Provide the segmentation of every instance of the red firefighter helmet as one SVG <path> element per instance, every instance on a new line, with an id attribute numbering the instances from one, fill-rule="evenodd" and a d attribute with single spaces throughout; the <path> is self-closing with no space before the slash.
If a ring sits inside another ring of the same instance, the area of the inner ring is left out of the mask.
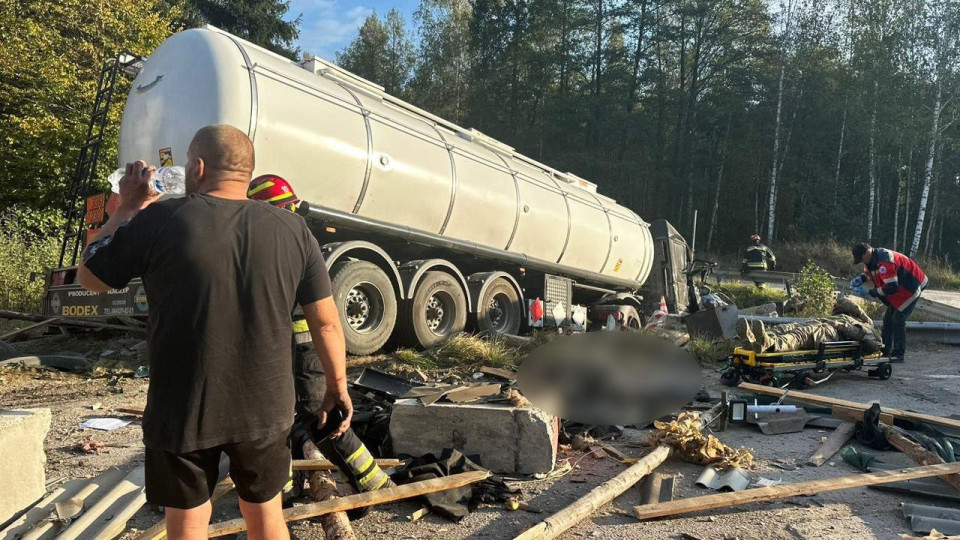
<path id="1" fill-rule="evenodd" d="M 278 176 L 269 174 L 259 176 L 250 183 L 247 194 L 249 199 L 267 202 L 277 207 L 286 209 L 295 212 L 300 202 L 290 184 L 284 179 Z"/>

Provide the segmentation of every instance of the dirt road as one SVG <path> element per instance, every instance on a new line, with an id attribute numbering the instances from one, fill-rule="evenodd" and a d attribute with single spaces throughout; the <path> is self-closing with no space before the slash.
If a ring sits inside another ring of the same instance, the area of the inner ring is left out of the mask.
<path id="1" fill-rule="evenodd" d="M 641 500 L 636 486 L 564 535 L 563 538 L 636 539 L 680 538 L 683 532 L 704 540 L 725 539 L 889 539 L 909 530 L 897 511 L 899 501 L 938 503 L 863 488 L 827 493 L 814 498 L 801 497 L 641 523 L 629 511 Z M 141 432 L 137 422 L 109 433 L 79 429 L 79 423 L 92 416 L 110 416 L 110 408 L 143 405 L 146 398 L 146 381 L 125 378 L 111 384 L 108 379 L 91 379 L 70 375 L 49 376 L 7 369 L 0 371 L 0 408 L 49 407 L 53 413 L 53 424 L 46 441 L 48 481 L 95 474 L 110 466 L 133 467 L 142 461 Z M 579 464 L 571 475 L 554 480 L 520 482 L 529 503 L 546 513 L 511 512 L 499 507 L 482 506 L 457 524 L 431 515 L 413 524 L 405 517 L 419 507 L 411 502 L 384 505 L 353 525 L 360 537 L 409 539 L 432 538 L 511 538 L 553 511 L 558 511 L 625 467 L 609 458 L 597 459 L 579 452 L 566 452 L 561 456 Z M 960 367 L 955 350 L 939 347 L 916 348 L 911 364 L 895 367 L 892 380 L 884 382 L 859 374 L 839 375 L 813 392 L 864 402 L 875 399 L 892 406 L 943 415 L 955 414 L 960 400 Z M 853 474 L 857 471 L 838 458 L 820 468 L 802 467 L 827 433 L 816 429 L 780 436 L 764 436 L 752 427 L 734 426 L 717 436 L 732 446 L 752 448 L 759 462 L 751 476 L 794 482 Z M 693 485 L 701 467 L 670 459 L 659 471 L 679 474 L 677 496 L 685 498 L 710 493 Z M 136 538 L 136 529 L 144 530 L 160 519 L 160 513 L 145 506 L 130 523 L 124 538 Z M 613 445 L 629 456 L 640 456 L 645 450 L 635 445 L 645 440 L 645 432 L 628 429 L 625 436 Z M 88 435 L 110 445 L 109 453 L 83 456 L 73 448 Z M 216 505 L 214 521 L 238 517 L 235 497 L 227 497 Z M 324 536 L 318 524 L 306 522 L 291 527 L 295 538 L 320 539 Z M 721 389 L 716 366 L 705 368 L 711 393 L 717 395 Z M 908 458 L 896 452 L 879 452 L 884 462 L 909 465 Z M 796 470 L 783 470 L 770 465 L 774 462 L 802 465 Z"/>

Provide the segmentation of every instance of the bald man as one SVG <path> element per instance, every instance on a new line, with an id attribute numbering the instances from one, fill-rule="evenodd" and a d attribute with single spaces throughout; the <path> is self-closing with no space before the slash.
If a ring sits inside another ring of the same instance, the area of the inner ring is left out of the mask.
<path id="1" fill-rule="evenodd" d="M 147 189 L 154 169 L 142 161 L 128 164 L 119 185 L 122 204 L 83 253 L 77 279 L 87 289 L 100 292 L 125 287 L 133 277 L 141 276 L 150 302 L 148 345 L 151 378 L 143 421 L 147 500 L 166 509 L 167 533 L 171 539 L 205 538 L 211 513 L 210 497 L 218 478 L 218 465 L 223 453 L 230 457 L 230 473 L 236 487 L 251 539 L 289 539 L 282 513 L 280 492 L 290 477 L 290 434 L 294 413 L 294 386 L 290 340 L 291 312 L 300 303 L 328 381 L 321 407 L 321 424 L 336 406 L 347 418 L 335 429 L 335 437 L 347 430 L 353 410 L 346 387 L 344 340 L 326 268 L 317 242 L 299 215 L 245 197 L 254 167 L 254 146 L 244 133 L 230 126 L 207 126 L 196 133 L 187 152 L 186 196 L 161 201 Z"/>

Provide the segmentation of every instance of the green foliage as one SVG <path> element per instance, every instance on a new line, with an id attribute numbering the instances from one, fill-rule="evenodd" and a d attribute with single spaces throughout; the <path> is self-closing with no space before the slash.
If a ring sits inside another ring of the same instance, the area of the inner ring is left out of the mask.
<path id="1" fill-rule="evenodd" d="M 738 282 L 724 282 L 718 287 L 718 291 L 724 294 L 732 300 L 734 304 L 741 308 L 746 308 L 753 307 L 772 302 L 781 302 L 787 299 L 786 294 L 783 290 L 767 286 L 758 288 L 754 284 L 750 284 Z"/>
<path id="2" fill-rule="evenodd" d="M 53 236 L 37 234 L 52 219 L 39 217 L 36 212 L 26 211 L 21 215 L 14 209 L 9 209 L 0 216 L 0 278 L 0 309 L 37 313 L 41 311 L 46 271 L 55 266 L 58 261 L 61 243 Z"/>
<path id="3" fill-rule="evenodd" d="M 291 20 L 287 19 L 291 3 L 289 0 L 183 0 L 179 5 L 183 5 L 183 14 L 177 21 L 187 27 L 196 27 L 205 24 L 210 24 L 263 47 L 294 60 L 298 59 L 300 51 L 294 44 L 300 33 L 299 28 L 302 14 Z"/>
<path id="4" fill-rule="evenodd" d="M 801 270 L 799 276 L 794 284 L 794 290 L 801 303 L 801 316 L 816 317 L 830 315 L 835 301 L 835 285 L 830 275 L 822 268 L 812 262 L 808 262 Z"/>
<path id="5" fill-rule="evenodd" d="M 336 61 L 341 67 L 375 83 L 382 85 L 387 93 L 397 96 L 403 96 L 415 60 L 413 45 L 406 36 L 403 17 L 396 9 L 391 9 L 382 21 L 375 13 L 369 16 L 360 28 L 358 37 L 343 51 L 336 54 Z"/>
<path id="6" fill-rule="evenodd" d="M 109 1 L 61 0 L 0 0 L 0 100 L 0 208 L 18 207 L 43 211 L 64 208 L 64 188 L 73 171 L 92 108 L 102 60 L 121 51 L 147 56 L 168 34 L 171 21 L 178 13 L 176 8 L 164 12 L 155 0 L 113 0 Z M 123 103 L 130 84 L 119 78 L 101 152 L 98 174 L 104 178 L 116 163 L 117 131 Z"/>

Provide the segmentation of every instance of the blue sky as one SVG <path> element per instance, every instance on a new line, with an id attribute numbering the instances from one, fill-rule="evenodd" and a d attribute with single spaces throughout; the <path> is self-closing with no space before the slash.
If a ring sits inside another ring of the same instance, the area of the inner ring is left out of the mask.
<path id="1" fill-rule="evenodd" d="M 298 44 L 302 51 L 332 60 L 335 52 L 348 45 L 357 34 L 357 29 L 366 17 L 375 11 L 379 15 L 384 15 L 395 6 L 403 15 L 409 28 L 412 22 L 412 16 L 418 4 L 418 0 L 292 0 L 288 15 L 292 18 L 302 14 Z"/>

